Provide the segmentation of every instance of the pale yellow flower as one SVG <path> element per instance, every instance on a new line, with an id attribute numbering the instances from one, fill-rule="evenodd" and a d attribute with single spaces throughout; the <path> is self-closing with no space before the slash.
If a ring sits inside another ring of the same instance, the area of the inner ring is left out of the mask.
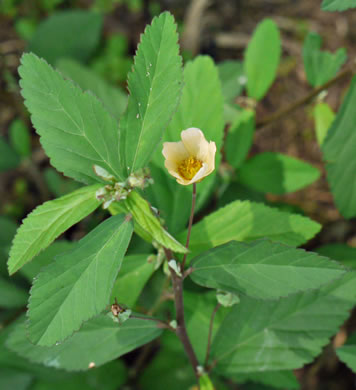
<path id="1" fill-rule="evenodd" d="M 205 138 L 203 132 L 197 128 L 189 128 L 181 132 L 181 141 L 175 142 L 165 142 L 163 145 L 163 150 L 162 152 L 165 158 L 165 166 L 170 174 L 175 177 L 178 183 L 183 185 L 187 185 L 198 182 L 211 173 L 215 168 L 215 162 L 216 144 L 212 141 L 208 142 Z"/>

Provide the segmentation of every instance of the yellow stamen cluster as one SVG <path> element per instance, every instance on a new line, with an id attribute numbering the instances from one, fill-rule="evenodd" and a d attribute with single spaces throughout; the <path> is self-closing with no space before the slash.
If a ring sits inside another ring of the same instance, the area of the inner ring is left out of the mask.
<path id="1" fill-rule="evenodd" d="M 187 180 L 191 180 L 196 174 L 199 171 L 203 164 L 202 161 L 199 160 L 193 157 L 189 157 L 180 162 L 177 168 L 178 172 L 183 178 Z"/>

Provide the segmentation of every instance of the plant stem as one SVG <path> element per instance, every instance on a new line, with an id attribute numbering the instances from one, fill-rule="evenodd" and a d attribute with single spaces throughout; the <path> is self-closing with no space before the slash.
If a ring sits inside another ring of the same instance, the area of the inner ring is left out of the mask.
<path id="1" fill-rule="evenodd" d="M 199 362 L 197 358 L 187 333 L 184 314 L 183 291 L 183 276 L 177 275 L 175 271 L 171 268 L 169 268 L 171 273 L 176 313 L 177 327 L 175 331 L 182 344 L 192 366 L 197 379 L 199 378 L 199 374 L 198 370 Z M 173 259 L 173 255 L 170 249 L 165 248 L 167 260 Z"/>
<path id="2" fill-rule="evenodd" d="M 211 346 L 212 337 L 214 320 L 216 314 L 221 305 L 222 304 L 218 303 L 217 304 L 214 309 L 211 316 L 209 328 L 208 341 L 205 360 L 204 367 L 207 368 L 207 366 L 209 358 Z"/>
<path id="3" fill-rule="evenodd" d="M 324 90 L 335 84 L 342 79 L 346 77 L 349 77 L 353 75 L 353 68 L 347 68 L 332 79 L 320 86 L 312 90 L 310 93 L 296 101 L 289 106 L 285 107 L 269 116 L 258 121 L 257 120 L 256 128 L 261 128 L 281 119 L 289 114 L 296 109 L 310 102 L 311 101 Z"/>
<path id="4" fill-rule="evenodd" d="M 188 250 L 189 246 L 190 238 L 192 225 L 193 223 L 195 206 L 196 202 L 196 183 L 193 183 L 192 202 L 191 211 L 189 220 L 187 238 L 186 243 L 186 247 Z M 182 265 L 182 271 L 184 271 L 185 263 L 186 263 L 187 253 L 186 253 L 183 258 Z"/>

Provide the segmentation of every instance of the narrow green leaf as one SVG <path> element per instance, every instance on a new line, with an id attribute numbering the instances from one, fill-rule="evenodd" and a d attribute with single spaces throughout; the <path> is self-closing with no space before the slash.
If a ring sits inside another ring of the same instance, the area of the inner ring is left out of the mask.
<path id="1" fill-rule="evenodd" d="M 243 110 L 232 123 L 227 135 L 226 141 L 224 145 L 227 161 L 236 169 L 240 167 L 240 166 L 246 158 L 251 147 L 252 146 L 255 129 L 255 112 L 250 110 Z"/>
<path id="2" fill-rule="evenodd" d="M 30 134 L 28 129 L 22 120 L 16 118 L 11 124 L 9 130 L 9 134 L 10 142 L 15 151 L 23 158 L 29 157 L 31 153 L 31 143 Z"/>
<path id="3" fill-rule="evenodd" d="M 244 71 L 247 77 L 247 88 L 248 96 L 258 100 L 262 99 L 267 92 L 276 77 L 281 55 L 281 42 L 278 28 L 274 21 L 270 19 L 266 19 L 257 26 L 245 52 Z"/>
<path id="4" fill-rule="evenodd" d="M 127 95 L 120 89 L 111 85 L 108 83 L 94 72 L 88 68 L 75 61 L 68 59 L 62 59 L 56 63 L 57 69 L 67 78 L 77 83 L 82 90 L 86 91 L 88 90 L 94 93 L 103 104 L 108 111 L 117 119 L 121 117 L 127 106 Z"/>
<path id="5" fill-rule="evenodd" d="M 297 215 L 279 211 L 262 204 L 246 201 L 235 201 L 209 215 L 197 223 L 193 225 L 191 235 L 189 248 L 191 253 L 189 259 L 208 249 L 228 242 L 232 240 L 243 241 L 252 241 L 261 238 L 269 238 L 270 240 L 292 246 L 299 246 L 315 236 L 320 231 L 320 225 L 308 218 Z M 184 242 L 187 233 L 184 232 L 178 236 L 181 242 Z"/>
<path id="6" fill-rule="evenodd" d="M 229 60 L 218 64 L 219 75 L 222 85 L 222 93 L 225 101 L 231 101 L 241 94 L 243 90 L 247 80 L 244 74 L 243 65 L 240 61 L 235 61 Z"/>
<path id="7" fill-rule="evenodd" d="M 234 306 L 223 322 L 213 342 L 211 361 L 217 360 L 216 370 L 226 376 L 247 372 L 296 369 L 311 361 L 317 356 L 349 315 L 349 311 L 354 305 L 356 294 L 355 284 L 356 280 L 356 273 L 353 272 L 317 291 L 300 293 L 291 296 L 277 301 L 261 301 L 242 296 L 240 304 Z"/>
<path id="8" fill-rule="evenodd" d="M 18 155 L 14 149 L 8 144 L 3 136 L 0 136 L 0 172 L 1 172 L 16 168 L 19 164 L 20 163 L 20 159 Z"/>
<path id="9" fill-rule="evenodd" d="M 340 243 L 335 243 L 331 244 L 324 245 L 313 250 L 323 256 L 325 256 L 335 260 L 341 263 L 345 266 L 351 268 L 356 269 L 356 247 L 351 247 L 346 244 Z"/>
<path id="10" fill-rule="evenodd" d="M 26 217 L 18 230 L 13 242 L 8 263 L 9 274 L 14 273 L 35 256 L 52 243 L 57 237 L 96 209 L 100 204 L 95 195 L 96 191 L 100 188 L 100 184 L 87 187 L 84 187 L 72 193 L 57 199 L 46 202 L 39 206 Z"/>
<path id="11" fill-rule="evenodd" d="M 114 282 L 119 271 L 133 231 L 132 223 L 122 214 L 106 220 L 76 244 L 75 248 L 57 257 L 55 261 L 43 270 L 36 279 L 32 287 L 28 307 L 29 329 L 29 338 L 33 343 L 43 346 L 51 346 L 66 339 L 81 327 L 82 323 L 102 312 L 110 302 L 110 295 Z"/>
<path id="12" fill-rule="evenodd" d="M 249 244 L 233 241 L 205 252 L 194 259 L 191 264 L 194 270 L 190 277 L 196 283 L 205 287 L 219 289 L 237 294 L 242 294 L 261 299 L 274 299 L 310 289 L 315 289 L 342 276 L 346 271 L 341 265 L 326 258 L 319 256 L 315 253 L 293 248 L 265 240 L 258 240 Z"/>
<path id="13" fill-rule="evenodd" d="M 120 325 L 109 315 L 100 315 L 84 324 L 81 329 L 70 338 L 61 344 L 50 347 L 46 347 L 34 345 L 28 340 L 26 328 L 24 322 L 20 323 L 8 339 L 7 346 L 19 355 L 26 358 L 32 362 L 40 363 L 50 367 L 60 368 L 71 371 L 79 371 L 86 370 L 94 364 L 97 367 L 107 362 L 115 359 L 149 342 L 159 336 L 162 332 L 153 321 L 147 321 L 136 319 L 130 319 Z"/>
<path id="14" fill-rule="evenodd" d="M 350 218 L 356 216 L 356 159 L 354 158 L 356 149 L 355 126 L 355 120 L 354 109 L 356 102 L 356 75 L 352 80 L 350 88 L 322 146 L 323 156 L 326 163 L 326 168 L 328 180 L 336 205 L 342 215 L 346 218 Z"/>
<path id="15" fill-rule="evenodd" d="M 173 16 L 166 11 L 154 19 L 151 25 L 147 27 L 141 39 L 135 58 L 133 70 L 128 76 L 128 88 L 130 92 L 127 111 L 120 121 L 120 147 L 124 170 L 127 175 L 147 165 L 162 136 L 165 129 L 177 106 L 182 86 L 182 60 L 179 54 L 178 37 Z"/>
<path id="16" fill-rule="evenodd" d="M 355 8 L 356 6 L 356 0 L 323 0 L 322 5 L 322 10 L 325 11 L 344 11 L 350 8 Z"/>
<path id="17" fill-rule="evenodd" d="M 39 56 L 44 58 L 50 63 L 54 65 L 57 60 L 64 57 L 76 59 L 82 62 L 87 61 L 99 43 L 103 19 L 101 14 L 80 10 L 65 11 L 57 12 L 46 19 L 39 25 L 29 44 L 28 51 L 32 51 Z"/>
<path id="18" fill-rule="evenodd" d="M 112 214 L 116 214 L 117 212 L 121 212 L 122 208 L 126 209 L 133 217 L 135 224 L 135 228 L 137 232 L 141 237 L 150 242 L 155 241 L 161 245 L 174 251 L 180 253 L 186 253 L 187 249 L 181 244 L 163 228 L 159 218 L 154 214 L 152 209 L 147 201 L 139 195 L 136 191 L 132 191 L 127 198 L 127 199 L 118 203 L 114 203 L 109 208 Z"/>
<path id="19" fill-rule="evenodd" d="M 316 104 L 313 111 L 313 115 L 315 120 L 315 127 L 318 144 L 321 146 L 326 138 L 328 131 L 335 117 L 335 114 L 327 103 L 319 102 L 321 103 Z"/>
<path id="20" fill-rule="evenodd" d="M 28 295 L 27 291 L 15 285 L 14 282 L 7 280 L 0 276 L 0 308 L 15 308 L 22 307 L 26 306 Z"/>
<path id="21" fill-rule="evenodd" d="M 92 93 L 83 93 L 81 89 L 68 80 L 64 80 L 61 74 L 57 72 L 43 60 L 32 54 L 24 54 L 21 59 L 22 65 L 18 68 L 21 79 L 20 83 L 25 103 L 31 115 L 32 123 L 41 137 L 41 143 L 51 160 L 52 165 L 67 176 L 88 184 L 100 181 L 93 171 L 93 165 L 99 165 L 119 179 L 121 178 L 121 169 L 118 154 L 118 126 L 116 121 L 104 108 Z"/>
<path id="22" fill-rule="evenodd" d="M 346 50 L 342 48 L 339 49 L 333 54 L 327 51 L 321 51 L 322 39 L 317 33 L 309 33 L 305 40 L 303 48 L 303 60 L 307 78 L 310 84 L 315 87 L 322 85 L 331 79 L 336 75 L 340 68 L 346 61 L 347 57 Z"/>
<path id="23" fill-rule="evenodd" d="M 123 261 L 119 274 L 112 289 L 110 302 L 114 302 L 116 297 L 118 302 L 127 305 L 130 309 L 135 305 L 136 301 L 148 280 L 154 272 L 155 266 L 154 255 L 144 254 L 142 255 L 136 255 L 126 256 Z"/>
<path id="24" fill-rule="evenodd" d="M 240 168 L 238 174 L 239 181 L 244 185 L 261 192 L 266 193 L 270 193 L 279 195 L 297 191 L 311 184 L 320 177 L 320 170 L 305 162 L 283 154 L 270 152 L 265 152 L 256 155 L 245 162 Z"/>

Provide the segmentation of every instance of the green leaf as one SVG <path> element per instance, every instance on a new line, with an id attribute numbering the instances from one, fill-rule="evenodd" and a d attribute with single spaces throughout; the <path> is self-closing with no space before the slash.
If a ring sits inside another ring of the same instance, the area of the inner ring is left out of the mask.
<path id="1" fill-rule="evenodd" d="M 22 157 L 26 158 L 30 156 L 31 152 L 31 142 L 29 130 L 22 120 L 16 118 L 11 124 L 9 130 L 9 134 L 10 142 L 15 151 Z"/>
<path id="2" fill-rule="evenodd" d="M 240 166 L 246 158 L 251 147 L 252 146 L 255 129 L 255 112 L 250 110 L 243 110 L 232 123 L 227 135 L 226 141 L 224 145 L 226 156 L 227 161 L 236 169 L 240 167 Z"/>
<path id="3" fill-rule="evenodd" d="M 281 42 L 278 28 L 274 21 L 270 19 L 264 19 L 257 27 L 249 43 L 245 53 L 244 70 L 247 77 L 247 88 L 248 96 L 257 100 L 261 100 L 269 89 L 276 77 L 281 55 Z"/>
<path id="4" fill-rule="evenodd" d="M 107 362 L 115 359 L 147 343 L 159 336 L 162 332 L 153 321 L 147 321 L 136 319 L 130 319 L 118 326 L 117 320 L 110 315 L 104 315 L 102 314 L 85 323 L 79 331 L 66 341 L 52 347 L 46 347 L 34 345 L 28 340 L 24 321 L 18 325 L 15 330 L 10 336 L 7 343 L 8 348 L 31 361 L 43 364 L 48 367 L 60 368 L 71 371 L 78 371 L 87 370 L 92 362 L 97 367 Z"/>
<path id="5" fill-rule="evenodd" d="M 21 288 L 16 286 L 12 281 L 9 281 L 0 276 L 0 308 L 15 308 L 22 307 L 26 306 L 28 295 L 27 291 Z"/>
<path id="6" fill-rule="evenodd" d="M 236 375 L 232 378 L 239 383 L 244 383 L 248 381 L 259 383 L 267 386 L 271 386 L 275 388 L 290 389 L 300 389 L 300 385 L 295 376 L 294 371 L 267 371 L 263 372 L 257 372 L 241 374 Z"/>
<path id="7" fill-rule="evenodd" d="M 299 293 L 277 301 L 261 301 L 242 296 L 240 304 L 233 307 L 223 322 L 213 342 L 211 360 L 217 360 L 216 370 L 222 374 L 228 376 L 246 372 L 296 369 L 311 361 L 317 356 L 349 315 L 349 311 L 354 305 L 356 294 L 355 286 L 356 278 L 356 273 L 353 272 L 317 291 Z"/>
<path id="8" fill-rule="evenodd" d="M 18 155 L 14 149 L 5 141 L 4 137 L 0 136 L 0 172 L 1 172 L 16 168 L 19 164 L 20 163 L 20 159 Z"/>
<path id="9" fill-rule="evenodd" d="M 68 57 L 75 59 L 82 62 L 87 61 L 99 43 L 103 19 L 100 14 L 81 10 L 65 11 L 57 12 L 44 21 L 39 25 L 30 42 L 27 50 L 33 52 L 39 56 L 44 58 L 50 63 L 54 65 L 59 58 Z"/>
<path id="10" fill-rule="evenodd" d="M 88 68 L 75 61 L 68 59 L 61 59 L 56 64 L 57 69 L 67 78 L 77 83 L 80 88 L 85 91 L 90 90 L 100 100 L 108 111 L 116 118 L 120 118 L 127 106 L 127 95 L 120 89 L 111 85 L 108 83 L 94 72 Z"/>
<path id="11" fill-rule="evenodd" d="M 297 191 L 311 184 L 320 177 L 320 170 L 305 162 L 283 154 L 270 152 L 265 152 L 256 155 L 245 162 L 240 168 L 238 174 L 238 178 L 241 183 L 257 191 L 270 193 L 278 195 Z"/>
<path id="12" fill-rule="evenodd" d="M 208 375 L 209 374 L 205 374 L 201 376 L 200 375 L 199 381 L 199 385 L 201 390 L 213 390 L 215 389 L 212 382 L 211 381 Z"/>
<path id="13" fill-rule="evenodd" d="M 351 268 L 356 269 L 356 248 L 348 246 L 347 244 L 339 243 L 335 243 L 331 244 L 326 244 L 313 250 L 323 256 L 328 257 L 337 261 L 341 263 L 345 266 Z"/>
<path id="14" fill-rule="evenodd" d="M 282 243 L 291 246 L 298 246 L 304 243 L 316 235 L 319 231 L 321 226 L 308 218 L 297 215 L 279 211 L 262 204 L 246 201 L 235 201 L 212 213 L 197 223 L 192 228 L 189 249 L 191 253 L 189 259 L 208 249 L 228 242 L 232 240 L 243 241 L 252 241 L 261 238 L 268 238 L 273 241 Z M 187 233 L 184 232 L 177 237 L 184 243 Z"/>
<path id="15" fill-rule="evenodd" d="M 32 123 L 41 137 L 41 143 L 51 160 L 52 165 L 67 176 L 88 184 L 101 181 L 94 173 L 93 165 L 99 165 L 114 175 L 117 179 L 121 178 L 121 168 L 118 156 L 118 126 L 115 119 L 108 113 L 92 93 L 84 93 L 69 80 L 64 80 L 61 74 L 57 72 L 43 60 L 32 54 L 24 54 L 21 59 L 22 65 L 18 68 L 21 79 L 20 83 L 26 106 L 31 114 Z"/>
<path id="16" fill-rule="evenodd" d="M 356 102 L 356 75 L 352 80 L 350 88 L 322 146 L 323 156 L 326 163 L 327 178 L 337 207 L 342 215 L 346 218 L 350 218 L 356 216 L 356 160 L 354 156 L 356 148 L 355 127 L 355 120 L 354 109 Z"/>
<path id="17" fill-rule="evenodd" d="M 39 206 L 26 217 L 18 230 L 13 242 L 8 263 L 9 274 L 14 273 L 35 256 L 48 246 L 61 234 L 95 210 L 100 204 L 95 195 L 96 191 L 100 188 L 100 184 L 87 187 L 84 187 L 72 193 L 57 199 L 46 202 Z"/>
<path id="18" fill-rule="evenodd" d="M 218 289 L 261 299 L 274 299 L 298 292 L 317 288 L 345 274 L 346 270 L 336 262 L 331 261 L 312 252 L 308 252 L 265 240 L 258 240 L 249 244 L 233 241 L 205 252 L 192 261 L 193 272 L 190 276 L 193 281 L 201 286 Z"/>
<path id="19" fill-rule="evenodd" d="M 141 39 L 135 58 L 133 70 L 128 76 L 128 88 L 130 92 L 127 111 L 120 121 L 120 156 L 124 162 L 123 166 L 127 176 L 132 172 L 146 166 L 159 143 L 164 131 L 170 120 L 177 106 L 182 86 L 182 60 L 179 54 L 178 37 L 173 16 L 166 12 L 153 19 L 152 25 L 147 27 Z"/>
<path id="20" fill-rule="evenodd" d="M 243 90 L 247 80 L 244 74 L 243 65 L 240 61 L 235 61 L 230 60 L 219 63 L 218 66 L 219 75 L 222 85 L 222 93 L 225 101 L 231 101 L 241 94 Z"/>
<path id="21" fill-rule="evenodd" d="M 163 228 L 160 221 L 157 216 L 153 213 L 152 209 L 147 201 L 139 195 L 136 191 L 132 191 L 129 195 L 126 200 L 113 203 L 109 209 L 111 213 L 115 215 L 118 212 L 122 212 L 122 206 L 133 216 L 136 232 L 143 238 L 150 242 L 153 240 L 165 247 L 170 249 L 175 252 L 182 253 L 186 253 L 187 251 L 185 247 L 181 244 Z"/>
<path id="22" fill-rule="evenodd" d="M 325 11 L 344 11 L 350 8 L 355 8 L 356 6 L 356 0 L 323 0 L 322 5 L 322 10 Z"/>
<path id="23" fill-rule="evenodd" d="M 133 230 L 132 223 L 122 214 L 106 220 L 92 231 L 75 245 L 74 249 L 58 256 L 54 262 L 40 272 L 33 285 L 29 301 L 28 312 L 29 323 L 28 327 L 30 340 L 34 343 L 43 346 L 51 346 L 64 340 L 81 327 L 82 323 L 102 312 L 110 302 L 110 294 L 132 235 Z"/>
<path id="24" fill-rule="evenodd" d="M 335 114 L 327 103 L 319 102 L 321 103 L 316 104 L 313 110 L 313 114 L 315 122 L 315 127 L 318 144 L 321 146 L 326 138 L 328 131 L 335 117 Z"/>
<path id="25" fill-rule="evenodd" d="M 355 374 L 356 370 L 356 335 L 354 332 L 349 339 L 348 339 L 346 344 L 336 349 L 336 353 L 340 360 L 346 364 Z"/>
<path id="26" fill-rule="evenodd" d="M 76 243 L 65 240 L 57 240 L 35 257 L 34 261 L 32 261 L 23 266 L 20 271 L 21 274 L 26 277 L 29 282 L 32 283 L 33 279 L 38 275 L 41 269 L 53 262 L 55 257 L 58 255 L 73 249 Z"/>
<path id="27" fill-rule="evenodd" d="M 347 57 L 346 50 L 342 48 L 339 49 L 333 54 L 327 51 L 321 51 L 322 40 L 321 36 L 315 33 L 309 33 L 305 40 L 303 48 L 303 57 L 304 65 L 308 81 L 312 86 L 316 87 L 321 85 L 332 79 L 336 75 L 340 68 L 346 61 Z"/>
<path id="28" fill-rule="evenodd" d="M 113 303 L 116 297 L 119 303 L 123 303 L 131 308 L 135 305 L 136 301 L 148 280 L 154 272 L 155 266 L 154 256 L 146 254 L 141 255 L 136 255 L 126 256 L 123 261 L 122 266 L 111 293 L 111 297 L 110 301 Z"/>

